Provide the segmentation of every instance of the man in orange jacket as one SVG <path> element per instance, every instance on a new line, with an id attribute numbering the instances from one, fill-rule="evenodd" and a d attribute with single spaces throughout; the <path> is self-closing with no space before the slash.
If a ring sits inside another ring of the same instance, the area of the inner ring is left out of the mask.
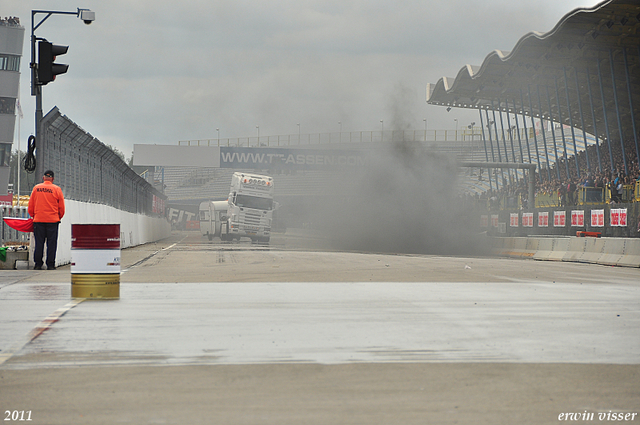
<path id="1" fill-rule="evenodd" d="M 36 244 L 34 255 L 35 270 L 42 270 L 43 263 L 44 246 L 46 241 L 47 247 L 47 253 L 46 258 L 47 270 L 55 270 L 55 260 L 57 247 L 58 229 L 61 220 L 65 213 L 64 197 L 62 191 L 59 186 L 53 184 L 54 178 L 54 171 L 48 170 L 44 172 L 43 183 L 36 185 L 32 191 L 28 207 L 28 213 L 33 218 L 34 232 Z"/>

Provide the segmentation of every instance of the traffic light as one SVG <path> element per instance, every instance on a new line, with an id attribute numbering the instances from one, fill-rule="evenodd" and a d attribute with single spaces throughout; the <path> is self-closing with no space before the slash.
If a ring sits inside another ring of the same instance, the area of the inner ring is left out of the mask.
<path id="1" fill-rule="evenodd" d="M 67 72 L 69 65 L 54 63 L 56 56 L 66 54 L 68 50 L 68 46 L 55 45 L 46 41 L 38 41 L 38 81 L 39 85 L 45 85 L 55 80 L 56 75 L 63 74 Z"/>

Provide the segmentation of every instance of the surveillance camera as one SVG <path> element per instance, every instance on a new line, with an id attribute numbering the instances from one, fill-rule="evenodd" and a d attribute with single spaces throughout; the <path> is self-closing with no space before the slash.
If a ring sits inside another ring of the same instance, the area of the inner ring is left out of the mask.
<path id="1" fill-rule="evenodd" d="M 80 10 L 80 19 L 82 19 L 84 23 L 88 25 L 92 23 L 95 19 L 95 12 L 88 10 Z"/>

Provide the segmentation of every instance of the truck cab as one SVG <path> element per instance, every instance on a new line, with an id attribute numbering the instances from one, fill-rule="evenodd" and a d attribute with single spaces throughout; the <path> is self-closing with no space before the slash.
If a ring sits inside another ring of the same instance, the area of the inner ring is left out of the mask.
<path id="1" fill-rule="evenodd" d="M 227 232 L 223 239 L 230 240 L 234 238 L 238 240 L 242 237 L 248 237 L 254 242 L 268 243 L 270 239 L 274 204 L 273 200 L 274 188 L 273 178 L 269 176 L 237 172 L 233 174 L 228 201 L 228 221 Z"/>

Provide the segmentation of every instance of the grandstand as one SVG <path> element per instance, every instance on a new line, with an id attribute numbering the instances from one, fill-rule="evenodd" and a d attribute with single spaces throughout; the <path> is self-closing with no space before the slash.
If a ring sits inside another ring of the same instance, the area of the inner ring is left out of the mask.
<path id="1" fill-rule="evenodd" d="M 578 8 L 565 15 L 549 33 L 532 32 L 524 35 L 510 52 L 496 50 L 488 54 L 481 66 L 465 65 L 454 78 L 444 77 L 434 84 L 427 84 L 427 103 L 448 108 L 478 109 L 483 130 L 488 123 L 492 132 L 483 132 L 483 141 L 487 143 L 484 160 L 488 162 L 513 162 L 519 159 L 510 144 L 523 141 L 505 137 L 504 116 L 510 130 L 509 116 L 521 116 L 515 123 L 537 127 L 541 121 L 554 123 L 553 129 L 525 142 L 527 156 L 520 152 L 520 160 L 538 165 L 538 180 L 546 190 L 559 189 L 569 181 L 575 183 L 594 182 L 601 188 L 621 177 L 628 187 L 640 178 L 640 124 L 640 74 L 636 73 L 640 58 L 640 35 L 636 30 L 640 22 L 640 6 L 636 0 L 606 0 L 591 8 Z M 508 196 L 518 190 L 513 181 L 501 177 L 508 172 L 499 171 L 500 177 L 489 181 L 489 188 Z M 468 184 L 469 193 L 478 193 L 487 189 L 486 181 Z"/>

